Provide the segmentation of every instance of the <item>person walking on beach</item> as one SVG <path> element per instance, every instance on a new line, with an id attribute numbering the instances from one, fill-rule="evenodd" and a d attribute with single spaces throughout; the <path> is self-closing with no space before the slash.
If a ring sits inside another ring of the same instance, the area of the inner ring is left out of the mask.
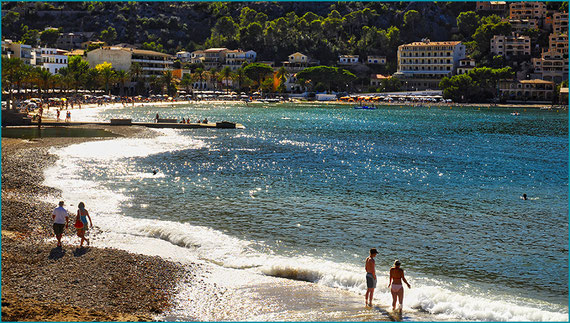
<path id="1" fill-rule="evenodd" d="M 92 221 L 88 212 L 85 208 L 85 204 L 81 201 L 78 205 L 78 208 L 76 222 L 79 220 L 81 221 L 83 225 L 81 228 L 77 228 L 77 235 L 81 238 L 80 247 L 81 248 L 83 248 L 83 244 L 85 240 L 87 242 L 87 246 L 89 246 L 90 242 L 88 241 L 90 240 L 85 237 L 86 230 L 87 232 L 88 226 L 87 219 L 89 219 L 91 229 L 93 227 L 92 222 Z"/>
<path id="2" fill-rule="evenodd" d="M 374 258 L 378 253 L 376 248 L 371 248 L 369 253 L 371 254 L 366 259 L 365 265 L 366 275 L 367 291 L 365 295 L 365 300 L 366 306 L 372 306 L 372 302 L 374 291 L 376 287 L 377 279 L 375 271 L 375 262 Z"/>
<path id="3" fill-rule="evenodd" d="M 57 240 L 57 247 L 62 247 L 61 240 L 64 229 L 68 227 L 68 220 L 69 218 L 67 210 L 63 206 L 65 201 L 59 201 L 59 207 L 53 210 L 52 216 L 54 233 L 55 233 Z"/>
<path id="4" fill-rule="evenodd" d="M 404 270 L 400 268 L 401 264 L 399 260 L 396 260 L 393 267 L 390 270 L 390 274 L 388 287 L 391 288 L 391 292 L 393 300 L 392 305 L 392 309 L 396 311 L 396 300 L 399 299 L 399 310 L 402 311 L 402 308 L 404 292 L 403 288 L 402 281 L 405 282 L 409 289 L 411 288 L 410 284 L 409 284 L 404 276 Z"/>
<path id="5" fill-rule="evenodd" d="M 155 122 L 158 123 L 159 119 L 160 118 L 158 112 L 155 117 Z"/>

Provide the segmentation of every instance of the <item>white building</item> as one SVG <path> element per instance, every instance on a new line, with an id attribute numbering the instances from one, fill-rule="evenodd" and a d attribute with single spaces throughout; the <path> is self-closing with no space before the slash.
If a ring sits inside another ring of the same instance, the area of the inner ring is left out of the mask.
<path id="1" fill-rule="evenodd" d="M 176 53 L 176 58 L 180 60 L 180 61 L 184 63 L 189 62 L 191 61 L 192 55 L 191 53 L 185 51 L 181 51 Z"/>
<path id="2" fill-rule="evenodd" d="M 397 56 L 398 68 L 394 76 L 400 79 L 406 90 L 414 90 L 439 89 L 439 83 L 443 77 L 449 77 L 453 75 L 459 64 L 460 60 L 465 58 L 465 46 L 459 41 L 449 41 L 431 42 L 428 38 L 421 41 L 399 46 Z"/>
<path id="3" fill-rule="evenodd" d="M 338 64 L 341 65 L 353 65 L 358 64 L 359 58 L 359 56 L 357 55 L 340 55 L 339 58 Z"/>
<path id="4" fill-rule="evenodd" d="M 67 51 L 61 49 L 49 48 L 35 48 L 32 52 L 32 65 L 40 67 L 47 70 L 52 74 L 57 74 L 61 68 L 68 66 L 68 56 L 66 55 Z"/>
<path id="5" fill-rule="evenodd" d="M 476 64 L 475 60 L 470 58 L 467 58 L 459 60 L 459 66 L 457 67 L 457 71 L 456 73 L 457 75 L 466 74 L 470 71 L 475 68 Z"/>
<path id="6" fill-rule="evenodd" d="M 374 64 L 385 65 L 386 63 L 386 57 L 384 56 L 368 56 L 367 59 L 367 64 Z"/>

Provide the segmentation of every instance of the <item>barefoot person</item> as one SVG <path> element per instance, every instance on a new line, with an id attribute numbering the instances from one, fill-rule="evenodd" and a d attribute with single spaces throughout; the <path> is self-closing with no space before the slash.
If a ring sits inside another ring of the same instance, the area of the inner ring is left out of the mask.
<path id="1" fill-rule="evenodd" d="M 375 262 L 374 258 L 378 253 L 375 248 L 370 248 L 370 256 L 366 258 L 365 268 L 366 272 L 367 291 L 365 295 L 365 300 L 366 306 L 372 306 L 372 302 L 374 291 L 376 287 L 377 279 L 375 271 Z"/>
<path id="2" fill-rule="evenodd" d="M 87 246 L 89 246 L 89 239 L 85 238 L 85 234 L 88 227 L 87 219 L 89 219 L 91 229 L 92 227 L 92 221 L 88 212 L 85 208 L 85 204 L 81 201 L 78 205 L 77 218 L 83 223 L 82 227 L 77 229 L 77 235 L 81 238 L 80 247 L 81 249 L 83 246 L 83 242 L 85 241 L 87 242 Z"/>
<path id="3" fill-rule="evenodd" d="M 68 227 L 68 219 L 69 219 L 67 210 L 63 208 L 64 201 L 59 201 L 59 207 L 53 210 L 52 216 L 54 233 L 55 233 L 57 240 L 57 247 L 62 247 L 61 240 L 64 229 Z"/>
<path id="4" fill-rule="evenodd" d="M 402 282 L 403 281 L 410 289 L 411 287 L 407 281 L 404 276 L 404 270 L 400 268 L 400 261 L 396 260 L 393 267 L 390 270 L 390 274 L 388 287 L 391 288 L 391 292 L 393 300 L 392 305 L 392 309 L 395 310 L 396 308 L 396 303 L 397 297 L 399 300 L 399 308 L 401 312 L 402 307 L 404 292 Z"/>

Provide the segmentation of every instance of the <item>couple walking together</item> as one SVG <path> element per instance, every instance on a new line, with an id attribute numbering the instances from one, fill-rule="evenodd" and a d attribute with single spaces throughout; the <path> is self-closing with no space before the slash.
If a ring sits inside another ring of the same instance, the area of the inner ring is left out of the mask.
<path id="1" fill-rule="evenodd" d="M 404 270 L 400 266 L 401 264 L 399 260 L 395 260 L 393 267 L 390 269 L 389 282 L 388 287 L 390 288 L 393 300 L 391 309 L 396 310 L 396 301 L 399 300 L 399 309 L 402 310 L 403 297 L 404 291 L 402 281 L 411 289 L 410 285 L 404 277 Z M 374 257 L 378 254 L 377 249 L 373 248 L 370 251 L 370 255 L 366 259 L 365 269 L 367 273 L 366 275 L 367 289 L 365 297 L 366 306 L 372 306 L 372 302 L 374 291 L 376 287 L 377 279 L 375 269 L 375 261 Z"/>
<path id="2" fill-rule="evenodd" d="M 54 232 L 56 236 L 57 240 L 57 247 L 61 247 L 61 239 L 65 228 L 67 228 L 69 219 L 68 212 L 64 207 L 64 201 L 59 201 L 59 207 L 54 210 L 52 214 L 53 226 Z M 78 208 L 75 225 L 74 225 L 77 230 L 77 235 L 81 238 L 80 247 L 81 249 L 85 240 L 89 246 L 89 240 L 85 236 L 86 231 L 88 227 L 87 219 L 91 225 L 91 229 L 93 227 L 91 218 L 88 212 L 85 208 L 85 204 L 81 201 L 78 205 Z"/>

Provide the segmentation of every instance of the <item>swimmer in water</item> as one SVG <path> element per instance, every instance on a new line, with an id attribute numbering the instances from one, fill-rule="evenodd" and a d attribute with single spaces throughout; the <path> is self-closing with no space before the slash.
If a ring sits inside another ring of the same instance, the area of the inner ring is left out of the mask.
<path id="1" fill-rule="evenodd" d="M 153 175 L 156 175 L 157 173 L 157 171 L 155 170 L 153 170 Z"/>
<path id="2" fill-rule="evenodd" d="M 522 199 L 524 200 L 528 200 L 527 195 L 524 193 L 523 192 Z"/>

